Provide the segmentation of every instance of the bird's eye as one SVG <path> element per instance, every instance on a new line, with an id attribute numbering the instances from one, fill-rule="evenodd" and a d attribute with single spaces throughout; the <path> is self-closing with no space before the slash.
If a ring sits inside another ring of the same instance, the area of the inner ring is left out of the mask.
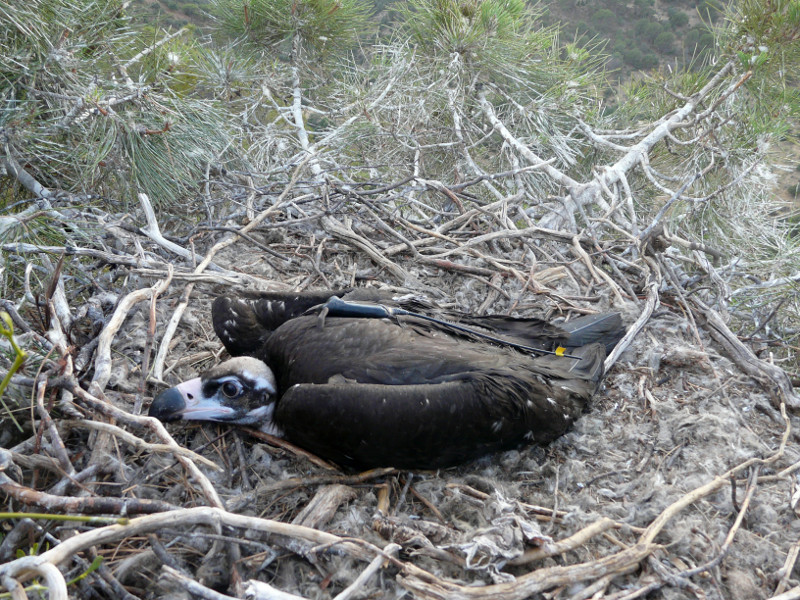
<path id="1" fill-rule="evenodd" d="M 240 383 L 233 381 L 227 381 L 221 385 L 221 389 L 222 393 L 228 398 L 232 399 L 238 397 L 242 391 L 242 387 Z"/>

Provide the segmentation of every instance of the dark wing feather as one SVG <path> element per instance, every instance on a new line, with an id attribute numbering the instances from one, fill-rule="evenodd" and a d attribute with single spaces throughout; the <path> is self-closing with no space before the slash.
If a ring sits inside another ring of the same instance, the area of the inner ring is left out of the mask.
<path id="1" fill-rule="evenodd" d="M 496 315 L 478 316 L 465 315 L 462 319 L 454 319 L 460 323 L 491 331 L 510 341 L 546 350 L 554 350 L 558 345 L 571 349 L 594 343 L 601 343 L 605 345 L 606 351 L 610 352 L 625 332 L 619 312 L 583 316 L 563 323 L 553 324 L 537 318 L 521 318 Z"/>
<path id="2" fill-rule="evenodd" d="M 562 329 L 543 320 L 536 318 L 523 318 L 494 315 L 476 316 L 457 313 L 452 314 L 452 320 L 460 325 L 475 329 L 483 333 L 488 333 L 514 343 L 549 351 L 555 350 L 555 348 L 566 343 L 568 336 Z"/>
<path id="3" fill-rule="evenodd" d="M 492 411 L 477 396 L 473 382 L 459 381 L 442 384 L 391 386 L 372 384 L 301 384 L 293 387 L 282 397 L 276 410 L 275 420 L 290 441 L 346 467 L 361 468 L 376 466 L 393 466 L 397 468 L 438 468 L 462 462 L 499 449 L 503 445 L 498 435 L 479 435 Z"/>
<path id="4" fill-rule="evenodd" d="M 311 292 L 241 292 L 234 296 L 223 296 L 216 298 L 212 306 L 212 321 L 215 332 L 231 356 L 250 355 L 258 355 L 265 341 L 271 332 L 287 321 L 301 315 L 313 307 L 325 303 L 332 295 L 343 296 L 352 290 L 346 289 L 341 290 L 327 290 Z"/>
<path id="5" fill-rule="evenodd" d="M 452 336 L 446 331 L 425 328 L 426 323 L 397 322 L 387 319 L 327 318 L 323 323 L 314 315 L 307 315 L 286 322 L 269 337 L 260 356 L 276 373 L 280 390 L 285 390 L 297 383 L 327 383 L 333 378 L 349 380 L 361 383 L 377 383 L 391 385 L 439 383 L 480 373 L 496 373 L 499 378 L 515 371 L 530 371 L 549 376 L 580 377 L 599 381 L 602 371 L 602 358 L 589 375 L 583 361 L 562 357 L 533 356 L 504 347 Z M 600 354 L 596 344 L 581 353 L 574 350 L 573 355 Z"/>
<path id="6" fill-rule="evenodd" d="M 212 319 L 216 333 L 232 356 L 257 354 L 270 333 L 286 322 L 322 305 L 333 295 L 353 302 L 382 304 L 421 313 L 472 328 L 483 333 L 498 336 L 508 341 L 546 350 L 553 350 L 558 346 L 565 346 L 570 349 L 596 342 L 604 343 L 608 352 L 624 333 L 619 313 L 584 316 L 557 326 L 537 318 L 516 318 L 499 315 L 477 316 L 441 309 L 434 304 L 412 296 L 399 296 L 374 287 L 306 292 L 244 292 L 237 295 L 217 298 L 212 307 Z M 478 337 L 456 332 L 450 328 L 411 317 L 402 317 L 398 320 L 412 324 L 418 332 L 439 331 L 443 333 L 486 343 Z"/>
<path id="7" fill-rule="evenodd" d="M 453 337 L 441 331 L 423 329 L 386 319 L 328 318 L 322 323 L 314 314 L 289 321 L 276 330 L 267 341 L 262 358 L 272 367 L 278 378 L 279 390 L 285 390 L 297 383 L 327 383 L 333 378 L 369 383 L 396 385 L 419 383 L 438 383 L 476 372 L 498 369 L 510 364 L 530 362 L 530 357 L 507 349 Z"/>
<path id="8" fill-rule="evenodd" d="M 402 469 L 446 467 L 474 459 L 489 453 L 516 447 L 528 441 L 547 442 L 561 435 L 580 414 L 597 386 L 597 381 L 581 378 L 581 372 L 560 373 L 567 378 L 537 376 L 533 371 L 472 373 L 467 377 L 435 384 L 393 385 L 351 383 L 295 384 L 281 397 L 276 408 L 275 421 L 289 440 L 344 467 L 355 468 L 390 466 Z M 584 375 L 588 376 L 599 359 L 602 368 L 603 347 L 595 346 L 587 354 Z"/>
<path id="9" fill-rule="evenodd" d="M 547 442 L 562 434 L 579 414 L 596 389 L 603 372 L 604 347 L 597 344 L 578 349 L 582 361 L 561 357 L 535 357 L 504 348 L 451 337 L 435 330 L 422 337 L 413 327 L 400 325 L 388 319 L 327 318 L 323 326 L 314 314 L 289 321 L 274 332 L 266 344 L 267 360 L 278 375 L 280 395 L 274 420 L 292 442 L 347 467 L 394 466 L 398 468 L 436 468 L 455 464 L 530 441 Z"/>

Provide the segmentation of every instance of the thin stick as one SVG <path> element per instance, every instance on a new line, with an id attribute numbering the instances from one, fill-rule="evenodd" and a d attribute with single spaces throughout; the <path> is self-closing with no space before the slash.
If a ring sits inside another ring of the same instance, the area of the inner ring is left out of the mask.
<path id="1" fill-rule="evenodd" d="M 112 365 L 111 356 L 111 344 L 128 313 L 135 304 L 148 298 L 155 294 L 161 294 L 166 290 L 172 280 L 172 270 L 171 265 L 168 269 L 168 276 L 151 287 L 137 290 L 128 294 L 120 301 L 111 318 L 106 324 L 98 337 L 99 341 L 96 353 L 95 366 L 95 374 L 89 386 L 89 393 L 96 397 L 102 394 L 110 378 Z"/>
<path id="2" fill-rule="evenodd" d="M 777 574 L 781 576 L 781 578 L 775 590 L 774 595 L 779 595 L 786 591 L 788 584 L 793 572 L 795 564 L 800 553 L 800 541 L 796 541 L 791 547 L 786 557 L 784 564 Z"/>
<path id="3" fill-rule="evenodd" d="M 183 299 L 176 309 L 160 342 L 159 347 L 153 367 L 153 374 L 156 379 L 161 380 L 163 376 L 164 364 L 170 344 L 185 311 L 188 306 L 189 298 L 193 289 L 193 284 L 189 284 L 185 290 Z M 275 203 L 263 211 L 244 227 L 240 231 L 244 233 L 248 233 L 281 207 L 285 198 L 296 183 L 302 169 L 310 159 L 312 155 L 308 155 L 297 167 L 293 173 L 291 179 Z M 236 242 L 238 238 L 238 232 L 217 243 L 209 250 L 206 256 L 194 270 L 194 274 L 201 274 L 210 263 L 213 257 L 220 251 Z"/>
<path id="4" fill-rule="evenodd" d="M 618 359 L 620 355 L 624 352 L 638 333 L 642 330 L 652 314 L 659 304 L 658 286 L 658 282 L 651 282 L 647 287 L 647 299 L 638 318 L 630 327 L 626 333 L 607 357 L 604 364 L 605 371 L 608 372 Z"/>
<path id="5" fill-rule="evenodd" d="M 372 577 L 381 567 L 386 561 L 386 556 L 396 556 L 401 549 L 399 544 L 391 543 L 383 548 L 383 555 L 376 556 L 355 580 L 344 590 L 332 599 L 335 600 L 350 600 Z"/>

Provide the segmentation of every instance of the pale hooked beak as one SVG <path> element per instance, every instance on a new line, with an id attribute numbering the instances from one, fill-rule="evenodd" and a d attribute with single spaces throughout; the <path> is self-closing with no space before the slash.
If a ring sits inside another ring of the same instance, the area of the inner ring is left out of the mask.
<path id="1" fill-rule="evenodd" d="M 155 417 L 162 421 L 167 421 L 180 419 L 195 420 L 201 420 L 224 421 L 234 416 L 235 410 L 223 405 L 213 398 L 205 398 L 202 393 L 201 377 L 197 377 L 162 392 L 155 398 L 149 409 L 149 416 Z"/>

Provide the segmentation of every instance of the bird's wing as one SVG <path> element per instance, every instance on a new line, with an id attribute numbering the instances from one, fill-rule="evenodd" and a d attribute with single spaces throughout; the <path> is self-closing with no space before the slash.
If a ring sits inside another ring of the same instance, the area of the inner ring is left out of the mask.
<path id="1" fill-rule="evenodd" d="M 418 327 L 397 323 L 389 319 L 327 318 L 323 321 L 314 315 L 307 315 L 288 322 L 276 330 L 267 341 L 263 358 L 278 376 L 280 389 L 285 390 L 297 383 L 328 383 L 332 377 L 364 383 L 399 385 L 423 383 L 438 383 L 469 375 L 474 372 L 499 369 L 510 363 L 527 363 L 528 357 L 510 350 L 456 338 L 439 331 L 420 331 Z"/>
<path id="2" fill-rule="evenodd" d="M 388 466 L 399 468 L 437 468 L 453 465 L 521 442 L 525 433 L 523 414 L 512 405 L 493 404 L 480 396 L 474 382 L 463 380 L 437 384 L 393 386 L 374 384 L 343 383 L 339 384 L 298 384 L 289 389 L 278 403 L 275 420 L 289 440 L 344 467 L 357 468 Z"/>
<path id="3" fill-rule="evenodd" d="M 391 385 L 344 382 L 294 385 L 286 391 L 277 404 L 274 421 L 291 441 L 345 467 L 358 468 L 389 466 L 400 468 L 438 468 L 456 464 L 531 441 L 548 442 L 562 434 L 581 413 L 599 383 L 589 378 L 597 374 L 596 363 L 602 365 L 603 349 L 597 344 L 573 370 L 560 370 L 550 367 L 548 376 L 521 370 L 475 372 L 440 383 Z"/>
<path id="4" fill-rule="evenodd" d="M 581 413 L 598 386 L 603 373 L 604 347 L 598 343 L 576 350 L 580 360 L 554 356 L 532 357 L 506 350 L 457 341 L 455 348 L 434 349 L 437 339 L 421 338 L 383 320 L 370 320 L 367 334 L 363 325 L 351 330 L 345 320 L 329 321 L 325 327 L 327 334 L 315 342 L 311 339 L 318 328 L 308 328 L 304 335 L 294 320 L 277 345 L 284 351 L 282 367 L 294 378 L 281 386 L 284 391 L 276 407 L 275 421 L 290 440 L 326 458 L 350 467 L 393 466 L 400 468 L 434 468 L 458 463 L 495 451 L 514 447 L 526 441 L 548 442 L 562 434 Z M 400 346 L 381 349 L 378 339 L 385 335 L 401 341 Z M 400 352 L 404 335 L 410 335 L 422 343 Z M 377 344 L 378 350 L 365 350 L 364 338 Z M 286 347 L 290 337 L 297 344 L 294 349 Z M 353 332 L 361 332 L 360 341 Z"/>
<path id="5" fill-rule="evenodd" d="M 343 296 L 351 290 L 327 290 L 312 292 L 243 292 L 236 295 L 227 295 L 216 298 L 212 306 L 212 321 L 215 332 L 232 356 L 249 355 L 257 355 L 271 332 L 287 321 L 297 317 L 313 307 L 324 303 L 332 296 Z"/>

